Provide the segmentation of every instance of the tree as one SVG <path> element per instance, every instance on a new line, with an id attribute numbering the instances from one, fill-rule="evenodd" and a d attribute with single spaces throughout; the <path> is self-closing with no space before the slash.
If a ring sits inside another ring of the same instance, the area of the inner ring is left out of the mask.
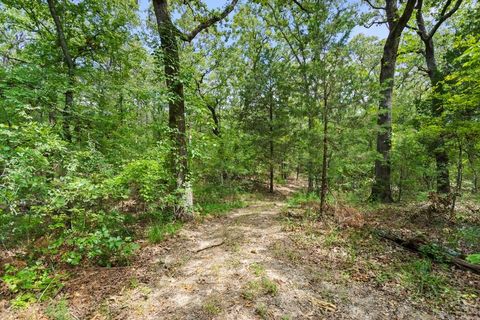
<path id="1" fill-rule="evenodd" d="M 68 82 L 68 87 L 65 93 L 65 105 L 63 111 L 63 130 L 64 136 L 66 140 L 71 141 L 72 137 L 70 131 L 70 118 L 69 114 L 73 112 L 73 108 L 74 98 L 73 88 L 75 80 L 74 76 L 75 68 L 75 64 L 70 52 L 65 36 L 63 29 L 62 23 L 56 9 L 56 0 L 48 0 L 48 7 L 55 24 L 55 27 L 59 45 L 63 54 L 64 61 L 67 66 Z"/>
<path id="2" fill-rule="evenodd" d="M 392 103 L 396 62 L 401 36 L 413 12 L 415 6 L 416 0 L 408 0 L 401 12 L 397 0 L 387 0 L 384 7 L 374 6 L 368 1 L 372 8 L 385 11 L 386 19 L 389 31 L 384 45 L 380 68 L 380 83 L 381 89 L 377 121 L 378 129 L 376 147 L 377 152 L 381 155 L 381 159 L 375 160 L 375 179 L 370 198 L 372 201 L 389 202 L 393 202 L 391 187 L 391 159 L 390 154 L 392 142 Z"/>
<path id="3" fill-rule="evenodd" d="M 417 33 L 424 45 L 424 50 L 423 54 L 427 67 L 427 73 L 434 91 L 431 103 L 431 112 L 433 116 L 439 118 L 442 114 L 444 109 L 443 104 L 439 96 L 443 89 L 442 84 L 445 74 L 439 67 L 435 55 L 434 36 L 443 23 L 455 13 L 460 7 L 462 0 L 456 0 L 453 6 L 449 11 L 452 1 L 448 0 L 445 2 L 441 10 L 440 15 L 436 23 L 432 26 L 431 30 L 427 30 L 427 28 L 424 17 L 424 5 L 423 0 L 418 0 L 416 18 L 417 28 Z M 441 133 L 436 140 L 433 147 L 433 151 L 436 163 L 437 189 L 437 193 L 450 193 L 449 162 L 447 150 L 445 148 L 445 137 Z"/>
<path id="4" fill-rule="evenodd" d="M 180 61 L 177 37 L 188 42 L 192 41 L 202 30 L 206 29 L 227 16 L 234 8 L 238 0 L 234 0 L 219 14 L 214 15 L 199 24 L 198 26 L 188 33 L 182 33 L 176 28 L 171 19 L 169 8 L 167 0 L 153 0 L 153 5 L 156 18 L 159 35 L 160 35 L 166 84 L 170 94 L 169 107 L 169 126 L 172 131 L 173 150 L 171 156 L 171 164 L 176 182 L 176 188 L 181 194 L 182 200 L 175 210 L 176 217 L 190 218 L 192 214 L 193 198 L 191 184 L 189 180 L 185 112 L 185 106 L 184 89 L 183 84 L 180 78 Z"/>

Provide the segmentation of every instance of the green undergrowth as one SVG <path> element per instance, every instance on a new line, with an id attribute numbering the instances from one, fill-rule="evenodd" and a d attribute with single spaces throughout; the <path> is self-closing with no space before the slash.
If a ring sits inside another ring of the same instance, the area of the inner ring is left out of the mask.
<path id="1" fill-rule="evenodd" d="M 181 228 L 183 224 L 181 223 L 183 222 L 175 221 L 173 222 L 166 222 L 168 223 L 161 222 L 157 224 L 151 226 L 148 231 L 148 240 L 152 243 L 159 243 L 163 241 L 169 236 L 176 234 Z"/>
<path id="2" fill-rule="evenodd" d="M 196 210 L 200 215 L 205 216 L 211 215 L 216 216 L 224 215 L 234 209 L 245 207 L 246 203 L 244 199 L 247 194 L 241 187 L 215 185 L 215 186 L 209 185 L 211 186 L 203 186 L 195 190 Z"/>
<path id="3" fill-rule="evenodd" d="M 19 268 L 9 264 L 4 266 L 4 274 L 1 278 L 11 292 L 15 294 L 15 298 L 11 302 L 13 307 L 23 307 L 28 306 L 31 302 L 43 301 L 56 293 L 61 289 L 62 285 L 63 274 L 57 273 L 40 261 L 37 261 L 35 265 Z"/>
<path id="4" fill-rule="evenodd" d="M 289 198 L 286 204 L 290 207 L 302 206 L 303 205 L 320 201 L 320 199 L 317 194 L 313 193 L 306 193 L 302 191 L 298 192 L 296 192 L 292 194 Z"/>

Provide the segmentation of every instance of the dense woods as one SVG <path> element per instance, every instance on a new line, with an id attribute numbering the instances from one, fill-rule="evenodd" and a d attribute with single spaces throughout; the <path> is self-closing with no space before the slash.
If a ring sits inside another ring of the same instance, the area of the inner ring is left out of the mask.
<path id="1" fill-rule="evenodd" d="M 438 249 L 470 265 L 480 264 L 480 7 L 478 1 L 464 0 L 357 0 L 193 1 L 161 0 L 0 0 L 0 277 L 0 300 L 10 301 L 4 305 L 13 310 L 60 297 L 63 285 L 81 268 L 115 268 L 131 266 L 147 244 L 159 246 L 183 226 L 245 206 L 253 196 L 276 197 L 291 183 L 299 187 L 285 209 L 288 219 L 296 219 L 290 209 L 303 208 L 315 228 L 336 217 L 334 229 L 343 227 L 342 221 L 362 220 L 351 225 L 372 237 L 372 228 L 394 227 L 378 223 L 378 212 L 416 219 L 406 237 L 436 235 L 418 242 L 429 250 L 416 273 L 428 272 L 438 260 Z M 478 286 L 467 299 L 478 308 Z M 479 284 L 478 276 L 470 275 L 464 283 Z M 452 255 L 445 243 L 459 252 Z M 430 239 L 443 244 L 431 247 Z M 264 318 L 257 305 L 256 315 Z"/>

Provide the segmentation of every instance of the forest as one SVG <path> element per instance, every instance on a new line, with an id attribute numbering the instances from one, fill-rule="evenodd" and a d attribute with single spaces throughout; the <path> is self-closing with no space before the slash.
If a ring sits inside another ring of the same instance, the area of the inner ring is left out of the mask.
<path id="1" fill-rule="evenodd" d="M 469 0 L 0 0 L 0 319 L 480 319 L 480 2 Z"/>

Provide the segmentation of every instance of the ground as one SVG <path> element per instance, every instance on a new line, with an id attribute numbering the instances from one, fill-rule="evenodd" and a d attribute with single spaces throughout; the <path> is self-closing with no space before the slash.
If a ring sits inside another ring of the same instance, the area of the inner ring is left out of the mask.
<path id="1" fill-rule="evenodd" d="M 0 319 L 48 319 L 44 314 L 58 314 L 57 319 L 69 319 L 60 317 L 68 313 L 72 319 L 456 319 L 479 319 L 478 291 L 469 298 L 462 299 L 462 309 L 425 306 L 424 300 L 406 296 L 403 288 L 395 289 L 395 281 L 378 281 L 382 261 L 390 263 L 385 248 L 401 257 L 413 255 L 355 230 L 345 231 L 357 246 L 369 246 L 368 254 L 360 250 L 353 252 L 352 245 L 343 241 L 342 231 L 325 223 L 298 221 L 290 217 L 284 196 L 264 196 L 251 200 L 246 207 L 235 210 L 226 215 L 188 224 L 175 236 L 157 245 L 144 243 L 134 263 L 129 267 L 80 269 L 50 305 L 35 305 L 25 310 L 0 309 Z M 473 287 L 479 284 L 478 276 L 468 274 L 468 279 Z M 281 190 L 284 194 L 293 191 L 286 187 Z M 454 274 L 466 272 L 448 270 Z M 371 248 L 373 243 L 378 252 Z"/>

